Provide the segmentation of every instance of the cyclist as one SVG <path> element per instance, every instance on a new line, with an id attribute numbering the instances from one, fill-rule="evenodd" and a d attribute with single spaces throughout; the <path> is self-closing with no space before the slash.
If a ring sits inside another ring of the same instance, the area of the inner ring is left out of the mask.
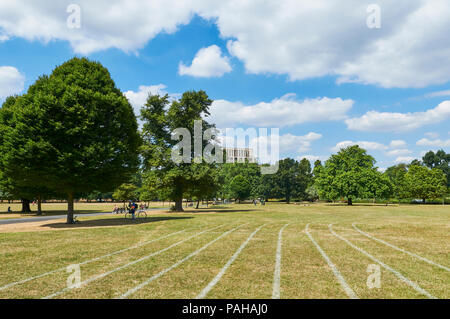
<path id="1" fill-rule="evenodd" d="M 136 203 L 132 202 L 130 206 L 130 209 L 129 210 L 132 216 L 132 220 L 135 220 L 135 213 L 137 205 Z"/>

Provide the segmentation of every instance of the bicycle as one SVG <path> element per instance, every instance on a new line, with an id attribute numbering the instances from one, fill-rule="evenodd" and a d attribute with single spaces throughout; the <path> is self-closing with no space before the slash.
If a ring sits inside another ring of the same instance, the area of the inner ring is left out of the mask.
<path id="1" fill-rule="evenodd" d="M 135 219 L 145 219 L 147 218 L 147 214 L 146 211 L 140 211 L 142 210 L 135 212 Z M 125 218 L 128 219 L 132 219 L 132 215 L 130 211 L 128 210 L 125 214 Z"/>

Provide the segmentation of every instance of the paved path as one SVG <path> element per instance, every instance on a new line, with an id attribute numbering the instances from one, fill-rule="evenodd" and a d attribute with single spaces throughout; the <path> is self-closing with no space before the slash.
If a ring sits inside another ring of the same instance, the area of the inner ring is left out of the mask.
<path id="1" fill-rule="evenodd" d="M 27 217 L 21 218 L 7 219 L 3 219 L 5 220 L 0 219 L 0 225 L 11 224 L 23 223 L 30 222 L 45 221 L 59 219 L 64 219 L 68 216 L 65 214 L 63 215 L 55 215 L 45 216 Z M 116 215 L 115 213 L 109 212 L 103 212 L 99 213 L 90 213 L 78 214 L 74 214 L 74 216 L 78 218 L 80 217 L 91 216 L 112 215 Z M 146 211 L 153 210 L 159 210 L 162 208 L 150 208 Z"/>

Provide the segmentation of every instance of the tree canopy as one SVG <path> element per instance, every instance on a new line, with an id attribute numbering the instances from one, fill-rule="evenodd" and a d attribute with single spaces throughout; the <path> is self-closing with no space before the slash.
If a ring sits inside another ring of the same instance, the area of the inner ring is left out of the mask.
<path id="1" fill-rule="evenodd" d="M 172 155 L 179 141 L 172 138 L 172 134 L 176 129 L 183 128 L 189 132 L 189 144 L 194 146 L 194 131 L 195 121 L 202 120 L 202 132 L 215 126 L 203 119 L 209 117 L 209 107 L 212 102 L 204 91 L 189 91 L 182 94 L 181 99 L 169 101 L 169 96 L 149 95 L 146 102 L 141 111 L 141 116 L 144 122 L 143 127 L 143 133 L 144 143 L 143 148 L 144 166 L 146 171 L 144 179 L 144 185 L 149 188 L 154 187 L 163 191 L 164 196 L 175 202 L 175 211 L 183 211 L 182 202 L 184 195 L 191 194 L 200 188 L 205 189 L 207 184 L 214 189 L 215 164 L 203 162 L 203 154 L 195 154 L 193 149 L 186 155 L 191 159 L 200 159 L 199 163 L 174 162 Z M 206 144 L 213 142 L 214 137 L 204 138 L 202 133 L 202 151 Z"/>
<path id="2" fill-rule="evenodd" d="M 426 167 L 417 165 L 411 165 L 408 170 L 406 174 L 406 184 L 412 198 L 421 198 L 425 204 L 426 199 L 434 199 L 442 197 L 447 191 L 446 184 L 447 182 L 445 174 L 440 170 L 436 168 L 430 169 Z"/>
<path id="3" fill-rule="evenodd" d="M 108 70 L 99 63 L 83 58 L 73 58 L 54 69 L 50 75 L 43 75 L 32 85 L 24 95 L 8 99 L 0 110 L 0 131 L 2 136 L 0 146 L 0 169 L 5 176 L 12 179 L 17 186 L 42 187 L 65 195 L 68 200 L 68 223 L 73 223 L 73 199 L 76 194 L 95 190 L 103 192 L 110 191 L 127 180 L 138 166 L 138 150 L 140 139 L 137 129 L 137 123 L 132 107 L 111 78 Z"/>
<path id="4" fill-rule="evenodd" d="M 388 179 L 383 177 L 376 169 L 375 165 L 375 159 L 371 156 L 367 154 L 366 150 L 362 149 L 357 145 L 341 149 L 337 154 L 334 154 L 326 161 L 324 166 L 316 166 L 315 170 L 316 178 L 316 184 L 319 190 L 321 197 L 332 200 L 340 198 L 346 198 L 349 205 L 352 205 L 352 199 L 359 198 L 375 197 L 379 196 L 384 197 L 390 197 L 390 191 L 392 188 Z"/>

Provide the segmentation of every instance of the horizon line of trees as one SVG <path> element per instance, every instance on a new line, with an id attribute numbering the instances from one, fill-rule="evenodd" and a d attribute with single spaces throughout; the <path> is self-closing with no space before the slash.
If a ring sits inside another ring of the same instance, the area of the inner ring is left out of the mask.
<path id="1" fill-rule="evenodd" d="M 242 200 L 258 198 L 293 200 L 315 200 L 319 198 L 327 200 L 346 199 L 350 205 L 357 198 L 404 198 L 408 196 L 425 200 L 442 197 L 448 192 L 450 155 L 441 150 L 437 152 L 428 152 L 421 161 L 389 167 L 383 174 L 376 169 L 374 158 L 356 145 L 341 150 L 323 163 L 315 162 L 313 170 L 309 161 L 305 159 L 299 161 L 288 158 L 279 161 L 279 172 L 271 175 L 260 175 L 260 164 L 252 163 L 223 164 L 209 163 L 191 149 L 191 158 L 198 158 L 192 163 L 175 163 L 171 156 L 178 142 L 172 138 L 172 132 L 181 126 L 188 129 L 194 146 L 194 121 L 202 120 L 202 132 L 216 127 L 209 121 L 211 101 L 204 91 L 187 91 L 177 100 L 166 95 L 149 95 L 140 112 L 143 125 L 140 131 L 132 106 L 113 81 L 108 70 L 99 63 L 83 58 L 74 58 L 53 69 L 52 74 L 40 76 L 23 95 L 7 97 L 0 110 L 0 195 L 2 199 L 21 199 L 24 212 L 30 211 L 30 200 L 37 200 L 40 214 L 42 200 L 60 198 L 67 200 L 68 206 L 67 222 L 73 224 L 74 200 L 81 197 L 91 199 L 106 196 L 119 200 L 136 199 L 147 201 L 156 199 L 174 201 L 174 211 L 183 211 L 183 198 L 198 201 L 216 198 Z M 203 139 L 202 150 L 215 139 L 214 135 Z"/>

